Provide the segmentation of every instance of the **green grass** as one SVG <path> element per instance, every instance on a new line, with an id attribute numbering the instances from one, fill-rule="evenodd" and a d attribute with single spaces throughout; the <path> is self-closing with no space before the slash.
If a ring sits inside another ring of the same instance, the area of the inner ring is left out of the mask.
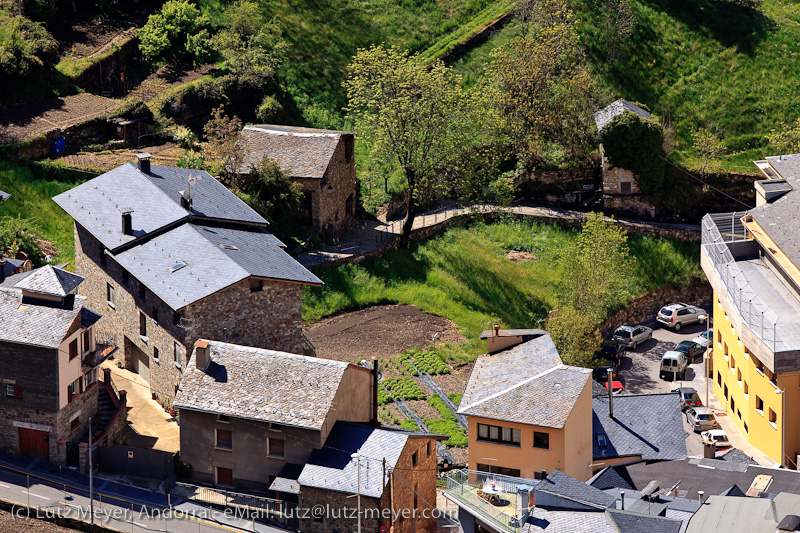
<path id="1" fill-rule="evenodd" d="M 563 275 L 556 262 L 560 252 L 574 242 L 578 231 L 551 225 L 542 225 L 525 221 L 504 221 L 491 224 L 476 224 L 466 228 L 452 229 L 434 239 L 399 250 L 389 252 L 380 258 L 359 263 L 318 269 L 314 272 L 326 283 L 323 287 L 303 288 L 303 317 L 309 322 L 344 311 L 382 303 L 415 304 L 422 310 L 453 320 L 468 340 L 460 345 L 439 344 L 435 350 L 440 356 L 458 361 L 468 360 L 485 350 L 485 343 L 478 338 L 480 332 L 497 323 L 510 328 L 542 327 L 548 310 L 557 306 L 556 288 Z M 637 264 L 633 276 L 628 281 L 623 296 L 625 301 L 667 285 L 685 286 L 702 277 L 696 244 L 631 235 L 629 245 Z M 504 253 L 512 249 L 528 251 L 537 256 L 538 260 L 515 264 L 504 257 Z"/>
<path id="2" fill-rule="evenodd" d="M 0 217 L 9 216 L 35 219 L 41 237 L 54 244 L 59 255 L 54 259 L 54 263 L 70 263 L 70 268 L 74 267 L 74 240 L 72 218 L 50 199 L 51 198 L 81 183 L 73 179 L 54 177 L 51 173 L 39 169 L 20 166 L 6 161 L 0 161 L 0 189 L 12 194 L 12 198 L 0 205 Z"/>

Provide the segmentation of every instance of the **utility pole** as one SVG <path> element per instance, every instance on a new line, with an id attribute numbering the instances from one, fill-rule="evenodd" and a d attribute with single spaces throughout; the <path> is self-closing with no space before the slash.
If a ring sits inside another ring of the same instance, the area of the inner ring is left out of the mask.
<path id="1" fill-rule="evenodd" d="M 92 449 L 92 420 L 90 416 L 89 421 L 89 427 L 88 450 L 89 458 L 88 456 L 89 474 L 90 512 L 90 523 L 94 525 L 94 521 L 93 488 L 93 472 Z"/>
<path id="2" fill-rule="evenodd" d="M 357 533 L 361 533 L 361 502 L 360 479 L 360 455 L 357 453 L 353 453 L 350 458 L 356 460 L 357 470 L 357 508 L 358 518 L 357 529 Z"/>

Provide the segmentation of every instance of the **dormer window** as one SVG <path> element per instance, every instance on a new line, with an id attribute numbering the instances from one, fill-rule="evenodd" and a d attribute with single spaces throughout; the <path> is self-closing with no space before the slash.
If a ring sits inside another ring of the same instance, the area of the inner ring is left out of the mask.
<path id="1" fill-rule="evenodd" d="M 608 445 L 607 438 L 605 434 L 598 434 L 596 435 L 598 446 L 602 447 L 606 447 Z"/>

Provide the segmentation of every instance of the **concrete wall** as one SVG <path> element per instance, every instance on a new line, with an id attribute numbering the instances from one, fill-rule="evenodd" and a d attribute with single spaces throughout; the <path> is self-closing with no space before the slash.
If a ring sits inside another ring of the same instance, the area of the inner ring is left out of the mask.
<path id="1" fill-rule="evenodd" d="M 592 427 L 593 421 L 592 398 L 592 384 L 590 379 L 586 384 L 568 417 L 563 431 L 564 443 L 565 467 L 561 470 L 578 480 L 585 481 L 591 477 L 592 473 L 590 465 L 593 457 L 593 434 Z"/>
<path id="2" fill-rule="evenodd" d="M 268 489 L 273 477 L 277 476 L 286 463 L 305 464 L 313 450 L 321 447 L 322 443 L 319 431 L 288 426 L 281 426 L 280 430 L 270 430 L 267 423 L 231 417 L 229 422 L 219 422 L 216 415 L 182 408 L 180 412 L 180 438 L 181 460 L 193 467 L 192 479 L 200 483 L 215 484 L 216 467 L 233 468 L 234 487 L 264 491 Z M 285 454 L 283 459 L 267 457 L 267 437 L 283 439 Z M 216 429 L 232 431 L 232 450 L 216 448 Z"/>
<path id="3" fill-rule="evenodd" d="M 351 365 L 346 369 L 332 404 L 334 408 L 329 411 L 322 429 L 321 438 L 323 443 L 336 421 L 361 422 L 367 423 L 371 421 L 373 413 L 373 375 L 371 371 L 365 368 Z"/>

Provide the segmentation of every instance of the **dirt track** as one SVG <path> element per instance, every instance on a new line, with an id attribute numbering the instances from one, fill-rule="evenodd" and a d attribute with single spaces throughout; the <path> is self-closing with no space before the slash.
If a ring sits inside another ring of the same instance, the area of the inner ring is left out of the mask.
<path id="1" fill-rule="evenodd" d="M 356 361 L 373 357 L 385 358 L 394 356 L 416 346 L 425 347 L 431 344 L 433 335 L 438 334 L 437 341 L 458 342 L 465 340 L 452 321 L 438 316 L 425 313 L 412 305 L 389 305 L 385 306 L 375 306 L 325 319 L 304 328 L 304 332 L 316 348 L 318 356 L 330 359 Z"/>

